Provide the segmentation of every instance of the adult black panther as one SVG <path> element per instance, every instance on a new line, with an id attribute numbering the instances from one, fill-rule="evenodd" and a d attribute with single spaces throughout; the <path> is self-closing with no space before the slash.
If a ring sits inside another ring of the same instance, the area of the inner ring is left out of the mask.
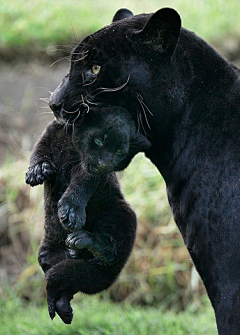
<path id="1" fill-rule="evenodd" d="M 60 119 L 71 121 L 71 112 L 101 101 L 126 107 L 148 135 L 152 144 L 148 156 L 157 167 L 166 181 L 168 197 L 174 217 L 197 269 L 202 278 L 215 311 L 219 334 L 240 334 L 240 167 L 239 160 L 240 144 L 240 79 L 239 70 L 228 62 L 203 40 L 191 32 L 181 27 L 181 20 L 177 12 L 169 8 L 164 8 L 153 14 L 133 16 L 128 10 L 122 10 L 114 16 L 116 21 L 84 39 L 73 51 L 70 71 L 50 97 L 50 107 Z"/>

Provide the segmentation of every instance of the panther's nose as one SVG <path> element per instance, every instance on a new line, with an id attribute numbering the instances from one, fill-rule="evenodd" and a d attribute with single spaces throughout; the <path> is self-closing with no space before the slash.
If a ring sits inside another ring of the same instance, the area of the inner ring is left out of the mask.
<path id="1" fill-rule="evenodd" d="M 55 99 L 54 98 L 54 94 L 53 92 L 50 96 L 48 101 L 49 105 L 49 106 L 53 112 L 60 112 L 62 107 L 62 103 L 60 102 L 61 103 L 56 103 Z"/>
<path id="2" fill-rule="evenodd" d="M 56 104 L 52 103 L 51 105 L 49 102 L 49 106 L 53 112 L 60 112 L 61 111 L 62 103 Z"/>

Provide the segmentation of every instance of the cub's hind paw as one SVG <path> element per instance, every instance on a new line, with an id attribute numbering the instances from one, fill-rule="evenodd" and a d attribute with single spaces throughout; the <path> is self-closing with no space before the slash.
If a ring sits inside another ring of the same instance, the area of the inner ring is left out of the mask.
<path id="1" fill-rule="evenodd" d="M 87 231 L 82 230 L 80 231 L 74 232 L 68 235 L 65 241 L 66 246 L 71 249 L 75 249 L 80 250 L 85 248 L 92 253 L 94 257 L 99 259 L 104 263 L 110 266 L 114 265 L 116 258 L 116 245 L 113 239 L 112 239 L 106 235 L 106 238 L 102 240 L 99 236 Z"/>
<path id="2" fill-rule="evenodd" d="M 68 235 L 67 239 L 65 241 L 66 246 L 73 249 L 77 249 L 91 248 L 91 247 L 94 243 L 91 236 L 92 235 L 91 233 L 87 231 L 82 230 L 80 231 L 74 232 Z"/>
<path id="3" fill-rule="evenodd" d="M 70 302 L 67 297 L 63 295 L 57 300 L 56 301 L 55 305 L 57 313 L 65 324 L 71 324 L 73 317 L 73 312 L 71 307 Z"/>
<path id="4" fill-rule="evenodd" d="M 30 186 L 34 186 L 38 185 L 43 184 L 44 181 L 49 178 L 49 176 L 53 174 L 56 170 L 55 166 L 51 163 L 47 162 L 42 162 L 30 167 L 29 167 L 27 172 L 26 173 L 26 177 L 25 179 L 26 183 L 30 185 Z"/>
<path id="5" fill-rule="evenodd" d="M 86 217 L 85 208 L 82 208 L 81 203 L 74 203 L 77 201 L 73 201 L 70 196 L 65 195 L 59 200 L 58 205 L 58 213 L 59 219 L 64 227 L 69 230 L 72 231 L 76 231 L 80 230 L 84 226 L 86 219 Z"/>

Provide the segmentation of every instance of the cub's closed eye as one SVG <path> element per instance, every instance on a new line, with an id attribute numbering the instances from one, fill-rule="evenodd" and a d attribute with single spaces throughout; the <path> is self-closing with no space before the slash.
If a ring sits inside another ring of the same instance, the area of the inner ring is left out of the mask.
<path id="1" fill-rule="evenodd" d="M 92 67 L 92 70 L 93 74 L 97 75 L 100 71 L 101 67 L 102 66 L 98 65 L 94 64 Z"/>
<path id="2" fill-rule="evenodd" d="M 102 140 L 98 138 L 94 138 L 94 140 L 95 144 L 101 147 L 103 146 L 103 141 Z"/>

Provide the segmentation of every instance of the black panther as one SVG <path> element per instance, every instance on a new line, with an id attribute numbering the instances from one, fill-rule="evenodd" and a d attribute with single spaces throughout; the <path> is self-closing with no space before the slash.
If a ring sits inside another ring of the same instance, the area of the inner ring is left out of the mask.
<path id="1" fill-rule="evenodd" d="M 71 123 L 74 115 L 66 112 L 74 112 L 77 108 L 81 110 L 102 102 L 127 108 L 136 123 L 152 144 L 147 153 L 148 158 L 154 163 L 166 181 L 168 198 L 177 224 L 196 267 L 203 281 L 215 312 L 219 334 L 240 334 L 240 168 L 239 159 L 240 145 L 240 77 L 239 70 L 225 59 L 201 38 L 181 26 L 180 15 L 172 8 L 163 8 L 152 14 L 145 14 L 134 16 L 129 10 L 123 9 L 116 14 L 112 23 L 84 39 L 72 52 L 70 71 L 51 95 L 49 101 L 50 106 L 60 121 Z"/>
<path id="2" fill-rule="evenodd" d="M 123 197 L 116 177 L 113 171 L 121 170 L 125 168 L 136 153 L 147 149 L 150 145 L 149 141 L 138 132 L 130 116 L 122 107 L 98 107 L 97 111 L 93 109 L 83 117 L 79 118 L 72 126 L 66 127 L 55 120 L 50 123 L 35 147 L 30 160 L 30 166 L 26 175 L 26 182 L 32 186 L 44 183 L 45 233 L 39 251 L 39 262 L 46 275 L 49 313 L 53 319 L 56 311 L 65 323 L 71 323 L 73 315 L 70 301 L 75 293 L 79 291 L 89 294 L 93 294 L 108 288 L 116 279 L 128 258 L 134 244 L 136 229 L 136 218 L 134 213 Z"/>

